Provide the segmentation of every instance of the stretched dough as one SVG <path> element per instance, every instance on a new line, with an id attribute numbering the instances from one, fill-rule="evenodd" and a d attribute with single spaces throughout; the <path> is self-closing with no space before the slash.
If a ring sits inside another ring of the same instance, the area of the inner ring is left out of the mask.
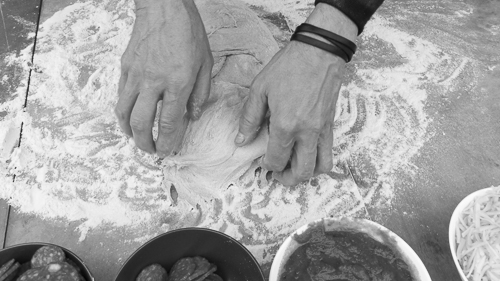
<path id="1" fill-rule="evenodd" d="M 191 122 L 188 126 L 180 149 L 177 155 L 164 160 L 164 171 L 165 179 L 175 185 L 179 198 L 185 200 L 194 206 L 198 204 L 202 206 L 208 203 L 211 198 L 221 198 L 220 190 L 242 175 L 250 166 L 253 161 L 265 153 L 268 137 L 267 128 L 261 128 L 260 134 L 252 144 L 238 149 L 234 144 L 234 139 L 238 131 L 239 119 L 244 102 L 248 96 L 250 84 L 254 77 L 272 57 L 278 50 L 278 46 L 271 33 L 256 15 L 240 1 L 216 0 L 201 0 L 196 2 L 206 27 L 215 61 L 210 101 L 208 106 L 199 120 Z"/>

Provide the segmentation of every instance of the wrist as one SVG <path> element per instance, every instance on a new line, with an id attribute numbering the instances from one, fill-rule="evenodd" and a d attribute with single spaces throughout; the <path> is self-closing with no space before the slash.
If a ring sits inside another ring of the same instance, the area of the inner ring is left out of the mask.
<path id="1" fill-rule="evenodd" d="M 174 16 L 183 9 L 185 10 L 187 6 L 194 6 L 193 0 L 134 0 L 135 4 L 135 8 L 136 16 L 141 17 L 155 18 L 156 17 L 162 17 L 167 20 L 169 16 Z"/>
<path id="2" fill-rule="evenodd" d="M 358 33 L 358 29 L 355 23 L 349 18 L 339 10 L 332 6 L 322 3 L 318 3 L 313 11 L 309 16 L 305 22 L 315 26 L 329 31 L 337 34 L 353 42 L 355 42 Z M 327 41 L 319 36 L 313 34 L 307 33 L 307 35 L 313 37 L 322 41 L 327 42 Z"/>

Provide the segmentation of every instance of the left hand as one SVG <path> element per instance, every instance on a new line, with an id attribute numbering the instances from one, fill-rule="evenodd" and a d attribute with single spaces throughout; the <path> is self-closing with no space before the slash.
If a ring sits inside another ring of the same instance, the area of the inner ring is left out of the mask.
<path id="1" fill-rule="evenodd" d="M 209 97 L 213 59 L 205 29 L 201 18 L 193 0 L 136 0 L 136 20 L 129 44 L 122 57 L 122 73 L 119 84 L 119 97 L 115 110 L 120 126 L 125 133 L 133 138 L 137 147 L 149 153 L 156 153 L 161 158 L 166 157 L 176 150 L 182 141 L 188 119 L 195 120 L 201 117 L 202 112 L 201 108 Z M 157 104 L 162 99 L 162 108 L 159 114 L 158 127 L 158 140 L 154 140 L 152 130 L 157 111 Z"/>
<path id="2" fill-rule="evenodd" d="M 270 62 L 255 79 L 252 84 L 249 98 L 245 104 L 240 121 L 239 132 L 235 141 L 236 145 L 243 146 L 253 141 L 265 119 L 266 113 L 270 111 L 269 138 L 267 150 L 262 163 L 263 168 L 273 172 L 273 177 L 286 186 L 293 186 L 318 174 L 329 172 L 333 166 L 332 148 L 333 144 L 333 125 L 336 104 L 346 63 L 340 58 L 318 48 L 297 41 L 293 41 L 277 53 Z M 330 25 L 343 28 L 344 33 L 335 32 L 353 41 L 357 33 L 354 23 L 333 7 L 319 3 L 307 21 L 311 24 L 322 27 L 317 21 L 324 23 L 330 19 Z M 341 21 L 338 25 L 334 21 Z M 287 166 L 291 159 L 291 165 Z M 347 31 L 350 36 L 346 36 Z"/>

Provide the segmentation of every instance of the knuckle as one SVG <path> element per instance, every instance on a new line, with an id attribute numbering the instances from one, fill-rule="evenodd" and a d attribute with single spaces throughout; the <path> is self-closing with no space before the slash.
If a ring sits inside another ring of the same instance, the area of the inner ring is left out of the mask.
<path id="1" fill-rule="evenodd" d="M 190 62 L 179 62 L 177 65 L 177 63 L 173 66 L 176 71 L 171 75 L 184 78 L 184 80 L 188 80 L 188 77 L 195 76 L 199 68 L 199 64 L 197 68 L 194 62 L 188 63 Z"/>
<path id="2" fill-rule="evenodd" d="M 150 131 L 150 126 L 145 122 L 144 121 L 139 119 L 140 118 L 131 118 L 130 123 L 130 125 L 133 131 L 139 133 L 143 133 L 148 131 L 149 129 Z"/>
<path id="3" fill-rule="evenodd" d="M 135 67 L 133 67 L 131 66 L 128 70 L 127 74 L 129 78 L 137 78 L 141 76 L 141 72 Z"/>
<path id="4" fill-rule="evenodd" d="M 317 137 L 319 137 L 320 134 L 323 128 L 323 126 L 318 122 L 317 124 L 315 121 L 315 124 L 310 125 L 312 126 L 309 126 L 310 133 Z"/>
<path id="5" fill-rule="evenodd" d="M 144 79 L 149 83 L 158 83 L 158 81 L 163 81 L 165 78 L 165 73 L 162 71 L 158 71 L 160 70 L 150 67 L 148 67 L 144 69 Z"/>
<path id="6" fill-rule="evenodd" d="M 194 84 L 193 80 L 195 76 L 194 76 L 192 72 L 184 71 L 180 71 L 180 72 L 173 74 L 171 74 L 168 78 L 168 82 L 167 84 L 169 89 L 174 92 L 182 92 L 186 90 L 186 88 L 190 87 Z"/>
<path id="7" fill-rule="evenodd" d="M 174 124 L 168 120 L 160 120 L 158 124 L 158 127 L 162 134 L 168 134 L 174 131 L 175 131 L 176 128 Z"/>
<path id="8" fill-rule="evenodd" d="M 249 133 L 253 133 L 251 129 L 253 127 L 255 120 L 254 122 L 254 118 L 252 114 L 243 114 L 240 119 L 240 126 L 241 130 L 248 134 Z"/>
<path id="9" fill-rule="evenodd" d="M 301 118 L 301 120 L 297 123 L 301 124 L 299 126 L 305 130 L 309 131 L 312 134 L 317 134 L 319 137 L 319 135 L 324 127 L 324 123 L 320 121 L 322 120 L 316 119 L 311 119 L 303 118 L 307 116 L 305 116 Z"/>
<path id="10" fill-rule="evenodd" d="M 292 134 L 296 132 L 298 128 L 297 123 L 288 121 L 279 120 L 273 119 L 275 120 L 271 120 L 271 124 L 275 123 L 274 124 L 273 128 L 276 132 L 276 134 L 282 137 L 281 139 Z"/>

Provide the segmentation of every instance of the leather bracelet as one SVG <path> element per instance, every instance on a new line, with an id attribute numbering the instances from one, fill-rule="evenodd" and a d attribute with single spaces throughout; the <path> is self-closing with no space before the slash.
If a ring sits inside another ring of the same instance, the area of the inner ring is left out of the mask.
<path id="1" fill-rule="evenodd" d="M 347 63 L 349 60 L 348 56 L 346 54 L 342 49 L 335 45 L 331 45 L 323 42 L 314 38 L 299 34 L 296 33 L 291 36 L 291 41 L 295 40 L 296 41 L 302 42 L 307 44 L 318 48 L 323 50 L 340 57 L 341 58 Z"/>
<path id="2" fill-rule="evenodd" d="M 327 30 L 305 23 L 304 23 L 295 30 L 294 35 L 291 40 L 296 40 L 308 44 L 312 45 L 319 48 L 341 57 L 347 62 L 351 61 L 357 47 L 353 42 L 341 36 Z M 308 39 L 303 38 L 304 35 L 300 35 L 301 39 L 297 40 L 296 35 L 300 32 L 306 32 L 314 34 L 319 36 L 323 38 L 333 45 L 330 45 L 320 41 L 307 36 L 304 36 Z M 334 49 L 340 49 L 342 54 L 339 53 L 338 50 L 332 51 Z M 334 48 L 326 46 L 335 46 Z"/>
<path id="3" fill-rule="evenodd" d="M 357 47 L 355 43 L 341 36 L 329 31 L 312 25 L 307 23 L 303 23 L 298 27 L 297 28 L 295 32 L 307 32 L 318 35 L 326 39 L 331 42 L 334 41 L 348 48 L 354 54 L 356 51 Z"/>

